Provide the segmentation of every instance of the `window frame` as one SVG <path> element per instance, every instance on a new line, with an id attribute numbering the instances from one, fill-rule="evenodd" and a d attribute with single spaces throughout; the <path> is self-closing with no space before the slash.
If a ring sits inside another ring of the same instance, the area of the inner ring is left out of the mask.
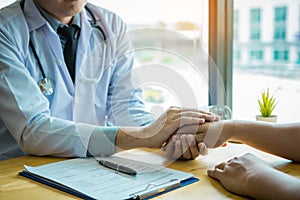
<path id="1" fill-rule="evenodd" d="M 214 61 L 209 63 L 209 105 L 226 105 L 232 108 L 232 86 L 233 64 L 232 66 L 233 58 L 232 60 L 233 52 L 233 35 L 234 11 L 233 0 L 210 0 L 209 3 L 209 50 L 208 48 L 210 58 Z M 221 81 L 218 77 L 219 73 L 221 77 Z"/>

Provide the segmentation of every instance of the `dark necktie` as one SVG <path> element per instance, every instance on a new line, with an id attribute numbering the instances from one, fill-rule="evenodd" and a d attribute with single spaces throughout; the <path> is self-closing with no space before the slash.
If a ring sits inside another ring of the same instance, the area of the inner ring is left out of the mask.
<path id="1" fill-rule="evenodd" d="M 62 42 L 64 57 L 68 70 L 73 81 L 74 84 L 75 76 L 75 69 L 76 57 L 77 41 L 79 28 L 76 26 L 62 26 L 64 27 L 59 26 L 57 31 L 60 36 L 64 38 L 61 38 Z"/>

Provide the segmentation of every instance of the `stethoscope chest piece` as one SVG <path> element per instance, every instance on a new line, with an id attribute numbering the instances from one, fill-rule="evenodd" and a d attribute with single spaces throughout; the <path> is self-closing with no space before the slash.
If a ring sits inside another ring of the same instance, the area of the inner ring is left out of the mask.
<path id="1" fill-rule="evenodd" d="M 39 87 L 43 94 L 48 96 L 53 94 L 53 90 L 52 81 L 48 78 L 44 78 L 40 80 L 38 84 L 39 84 Z"/>

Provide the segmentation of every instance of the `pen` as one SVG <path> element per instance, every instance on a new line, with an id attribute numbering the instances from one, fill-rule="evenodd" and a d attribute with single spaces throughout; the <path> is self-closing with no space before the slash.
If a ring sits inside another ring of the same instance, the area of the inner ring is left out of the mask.
<path id="1" fill-rule="evenodd" d="M 120 172 L 130 175 L 135 175 L 138 173 L 135 170 L 125 166 L 114 163 L 109 161 L 103 160 L 98 160 L 99 164 L 103 166 L 117 171 Z"/>

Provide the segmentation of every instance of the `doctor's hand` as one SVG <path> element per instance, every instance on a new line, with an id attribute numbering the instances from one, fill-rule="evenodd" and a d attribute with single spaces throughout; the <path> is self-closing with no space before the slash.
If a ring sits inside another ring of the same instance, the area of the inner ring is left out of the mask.
<path id="1" fill-rule="evenodd" d="M 159 148 L 163 146 L 166 142 L 172 138 L 172 136 L 182 132 L 181 129 L 186 126 L 191 126 L 193 127 L 206 122 L 206 121 L 210 121 L 219 120 L 219 117 L 211 113 L 199 110 L 194 109 L 174 107 L 170 107 L 166 112 L 161 115 L 158 119 L 151 124 L 147 126 L 143 127 L 121 127 L 117 135 L 116 142 L 116 147 L 124 150 L 141 147 L 155 148 Z M 187 138 L 186 141 L 190 141 Z M 192 149 L 193 153 L 195 151 Z"/>
<path id="2" fill-rule="evenodd" d="M 165 151 L 167 156 L 173 159 L 184 159 L 182 160 L 194 159 L 200 155 L 200 154 L 205 155 L 207 154 L 207 148 L 203 141 L 205 137 L 207 128 L 210 124 L 207 122 L 202 124 L 196 125 L 190 125 L 182 127 L 177 133 L 177 134 L 172 136 L 172 138 L 168 140 L 168 141 L 162 148 L 163 151 Z M 214 119 L 218 121 L 218 118 Z"/>

